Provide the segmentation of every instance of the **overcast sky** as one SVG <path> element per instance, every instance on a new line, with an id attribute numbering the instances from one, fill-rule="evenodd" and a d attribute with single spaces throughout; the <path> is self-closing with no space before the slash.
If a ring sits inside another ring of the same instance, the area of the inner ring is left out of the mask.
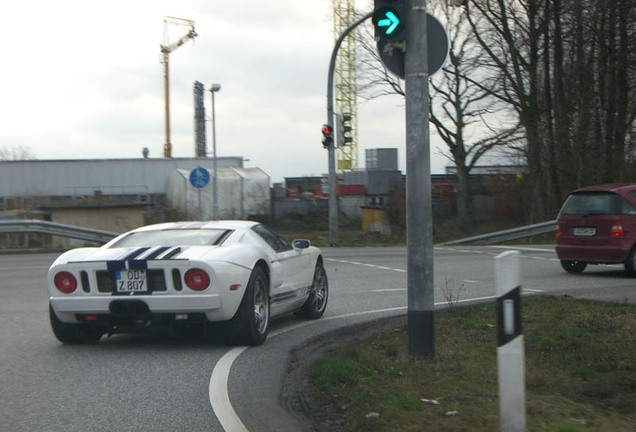
<path id="1" fill-rule="evenodd" d="M 23 147 L 38 159 L 140 158 L 143 146 L 149 148 L 151 157 L 162 157 L 165 138 L 163 80 L 159 46 L 163 40 L 165 15 L 194 20 L 198 37 L 175 51 L 170 55 L 172 149 L 174 157 L 191 157 L 195 155 L 194 128 L 193 83 L 198 80 L 205 84 L 220 83 L 223 89 L 215 95 L 218 156 L 240 156 L 250 160 L 244 165 L 260 167 L 276 182 L 291 176 L 320 175 L 327 172 L 327 151 L 322 148 L 320 127 L 326 120 L 326 88 L 328 65 L 334 42 L 330 0 L 178 0 L 112 0 L 105 2 L 70 0 L 23 0 L 0 3 L 2 52 L 0 74 L 0 147 Z M 405 171 L 405 127 L 403 98 L 390 96 L 370 101 L 359 101 L 359 162 L 364 169 L 365 148 L 398 147 L 400 170 Z M 433 149 L 433 173 L 441 173 L 447 161 Z M 356 8 L 363 13 L 372 9 L 372 0 L 357 0 Z M 169 35 L 172 42 L 185 33 L 185 27 L 172 26 Z M 205 92 L 206 115 L 210 116 L 210 92 Z M 211 133 L 208 121 L 207 140 L 211 152 Z M 433 144 L 440 138 L 432 136 Z"/>

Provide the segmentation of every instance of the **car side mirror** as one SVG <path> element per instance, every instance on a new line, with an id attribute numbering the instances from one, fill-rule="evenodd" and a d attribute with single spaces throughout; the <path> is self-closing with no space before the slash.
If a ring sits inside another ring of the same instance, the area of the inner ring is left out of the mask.
<path id="1" fill-rule="evenodd" d="M 311 244 L 309 240 L 303 239 L 295 239 L 297 240 L 293 240 L 292 245 L 294 249 L 304 249 L 309 248 Z"/>

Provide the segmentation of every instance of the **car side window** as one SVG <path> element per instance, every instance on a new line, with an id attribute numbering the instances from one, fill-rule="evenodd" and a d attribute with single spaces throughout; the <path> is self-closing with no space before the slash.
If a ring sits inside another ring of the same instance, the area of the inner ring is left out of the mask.
<path id="1" fill-rule="evenodd" d="M 615 201 L 617 195 L 612 193 L 602 193 L 579 193 L 570 195 L 566 201 L 561 211 L 561 214 L 584 215 L 599 215 L 616 214 Z"/>
<path id="2" fill-rule="evenodd" d="M 636 207 L 635 207 L 629 202 L 623 198 L 621 198 L 621 214 L 628 215 L 636 215 Z"/>
<path id="3" fill-rule="evenodd" d="M 251 229 L 260 236 L 274 251 L 278 253 L 283 252 L 287 250 L 291 250 L 292 248 L 289 244 L 270 229 L 263 225 L 256 225 Z"/>

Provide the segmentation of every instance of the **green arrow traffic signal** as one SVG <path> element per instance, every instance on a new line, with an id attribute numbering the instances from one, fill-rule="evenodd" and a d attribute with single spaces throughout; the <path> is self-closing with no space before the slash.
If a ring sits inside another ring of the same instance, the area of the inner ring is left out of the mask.
<path id="1" fill-rule="evenodd" d="M 373 18 L 372 20 L 375 28 L 376 38 L 384 38 L 393 40 L 400 39 L 402 36 L 405 25 L 402 12 L 404 10 L 402 1 L 395 1 L 390 5 L 384 5 L 377 7 L 374 11 Z"/>
<path id="2" fill-rule="evenodd" d="M 377 24 L 378 27 L 388 27 L 384 31 L 385 35 L 390 35 L 393 33 L 400 23 L 400 19 L 391 11 L 386 11 L 384 15 L 386 18 L 379 20 Z"/>

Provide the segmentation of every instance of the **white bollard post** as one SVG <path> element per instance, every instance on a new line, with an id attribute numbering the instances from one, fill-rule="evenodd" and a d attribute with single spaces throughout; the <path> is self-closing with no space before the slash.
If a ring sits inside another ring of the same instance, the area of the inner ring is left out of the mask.
<path id="1" fill-rule="evenodd" d="M 500 428 L 500 432 L 523 432 L 526 428 L 525 375 L 525 358 L 524 337 L 522 332 L 521 313 L 521 297 L 519 251 L 507 251 L 497 256 L 494 263 L 497 294 L 498 346 L 497 350 Z"/>

